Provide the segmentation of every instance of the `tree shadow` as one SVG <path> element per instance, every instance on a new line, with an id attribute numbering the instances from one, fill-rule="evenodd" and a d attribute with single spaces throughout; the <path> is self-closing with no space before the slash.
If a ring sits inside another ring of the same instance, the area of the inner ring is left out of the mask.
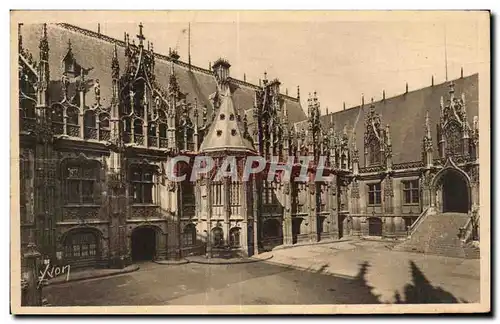
<path id="1" fill-rule="evenodd" d="M 396 304 L 413 304 L 436 303 L 467 303 L 468 301 L 464 299 L 459 299 L 449 292 L 446 291 L 439 287 L 433 286 L 423 273 L 413 261 L 410 261 L 410 266 L 412 277 L 412 283 L 406 284 L 404 288 L 404 300 L 399 291 L 395 291 L 394 298 Z"/>

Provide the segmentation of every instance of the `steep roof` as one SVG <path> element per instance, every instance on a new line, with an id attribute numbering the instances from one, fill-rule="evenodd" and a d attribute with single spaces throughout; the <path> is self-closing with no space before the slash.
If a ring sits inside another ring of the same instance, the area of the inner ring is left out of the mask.
<path id="1" fill-rule="evenodd" d="M 115 43 L 118 47 L 118 60 L 122 74 L 126 63 L 124 50 L 125 42 L 75 26 L 67 24 L 47 24 L 47 32 L 50 51 L 49 58 L 51 85 L 49 89 L 52 101 L 57 101 L 62 98 L 62 94 L 60 81 L 64 71 L 63 60 L 68 51 L 68 41 L 71 41 L 72 53 L 77 63 L 86 69 L 90 69 L 86 77 L 89 87 L 91 87 L 94 80 L 99 79 L 101 94 L 101 104 L 105 106 L 111 104 L 112 75 L 111 64 Z M 212 71 L 188 64 L 179 60 L 175 61 L 164 55 L 155 53 L 155 71 L 156 79 L 160 85 L 166 89 L 167 87 L 172 64 L 180 87 L 180 91 L 187 94 L 187 100 L 193 102 L 196 97 L 198 102 L 207 107 L 207 114 L 211 115 L 213 108 L 208 96 L 216 91 L 216 81 L 213 75 Z M 229 78 L 235 89 L 232 95 L 235 109 L 241 115 L 244 111 L 253 108 L 254 94 L 259 87 L 250 83 L 232 78 Z M 42 31 L 42 24 L 26 24 L 22 27 L 23 47 L 31 52 L 35 60 L 38 60 L 38 46 Z M 282 94 L 281 96 L 287 104 L 290 122 L 293 123 L 307 118 L 298 99 Z M 96 103 L 93 91 L 87 91 L 86 96 L 86 104 L 90 106 Z"/>
<path id="2" fill-rule="evenodd" d="M 440 120 L 440 101 L 441 95 L 445 101 L 449 98 L 449 82 L 440 84 L 413 91 L 379 101 L 374 103 L 375 111 L 381 115 L 383 128 L 388 124 L 391 132 L 393 156 L 393 163 L 421 161 L 422 141 L 425 130 L 424 126 L 426 111 L 429 111 L 432 138 L 434 143 L 434 156 L 438 157 L 437 144 L 437 125 Z M 321 116 L 320 121 L 324 130 L 328 129 L 332 118 L 337 131 L 341 131 L 346 125 L 351 141 L 353 129 L 356 133 L 356 145 L 360 152 L 360 166 L 364 166 L 363 150 L 364 146 L 365 116 L 369 109 L 370 103 L 363 106 L 358 106 Z M 471 126 L 474 116 L 478 116 L 478 73 L 454 80 L 455 95 L 465 94 L 467 115 L 469 123 Z"/>
<path id="3" fill-rule="evenodd" d="M 200 147 L 200 151 L 204 153 L 218 151 L 231 151 L 250 152 L 255 150 L 251 142 L 246 137 L 245 131 L 241 122 L 241 117 L 237 113 L 234 104 L 231 92 L 230 87 L 227 87 L 225 93 L 221 94 L 221 104 L 217 112 L 214 120 L 210 126 L 209 130 Z"/>

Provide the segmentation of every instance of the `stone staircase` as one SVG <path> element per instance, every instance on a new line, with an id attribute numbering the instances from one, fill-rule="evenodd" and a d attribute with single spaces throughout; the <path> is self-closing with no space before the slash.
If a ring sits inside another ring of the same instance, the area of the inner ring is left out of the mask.
<path id="1" fill-rule="evenodd" d="M 437 213 L 435 214 L 429 213 L 413 231 L 406 241 L 394 247 L 394 250 L 400 251 L 415 252 L 439 255 L 451 257 L 464 258 L 479 258 L 479 248 L 469 243 L 463 243 L 459 236 L 460 228 L 466 224 L 468 219 L 468 215 L 464 213 Z"/>

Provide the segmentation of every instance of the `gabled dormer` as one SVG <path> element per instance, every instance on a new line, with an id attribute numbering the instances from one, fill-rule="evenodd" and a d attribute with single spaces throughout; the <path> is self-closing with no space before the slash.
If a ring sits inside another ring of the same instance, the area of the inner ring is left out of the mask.
<path id="1" fill-rule="evenodd" d="M 67 51 L 65 55 L 62 60 L 63 72 L 68 78 L 74 78 L 80 76 L 82 70 L 80 65 L 78 64 L 76 59 L 72 50 L 71 42 L 69 39 L 68 44 L 68 46 Z"/>

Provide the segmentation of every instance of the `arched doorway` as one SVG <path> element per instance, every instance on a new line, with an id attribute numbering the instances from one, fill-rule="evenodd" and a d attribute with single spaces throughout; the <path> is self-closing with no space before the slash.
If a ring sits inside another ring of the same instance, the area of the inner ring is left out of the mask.
<path id="1" fill-rule="evenodd" d="M 368 224 L 369 226 L 368 231 L 368 235 L 371 236 L 382 236 L 382 221 L 380 218 L 376 217 L 370 217 L 368 220 Z"/>
<path id="2" fill-rule="evenodd" d="M 467 213 L 469 209 L 469 191 L 468 186 L 466 181 L 461 174 L 456 171 L 449 170 L 442 176 L 442 209 L 443 213 L 450 212 Z"/>
<path id="3" fill-rule="evenodd" d="M 153 228 L 149 227 L 138 227 L 132 232 L 131 241 L 131 255 L 133 261 L 149 260 L 153 260 L 156 255 L 156 232 Z"/>

